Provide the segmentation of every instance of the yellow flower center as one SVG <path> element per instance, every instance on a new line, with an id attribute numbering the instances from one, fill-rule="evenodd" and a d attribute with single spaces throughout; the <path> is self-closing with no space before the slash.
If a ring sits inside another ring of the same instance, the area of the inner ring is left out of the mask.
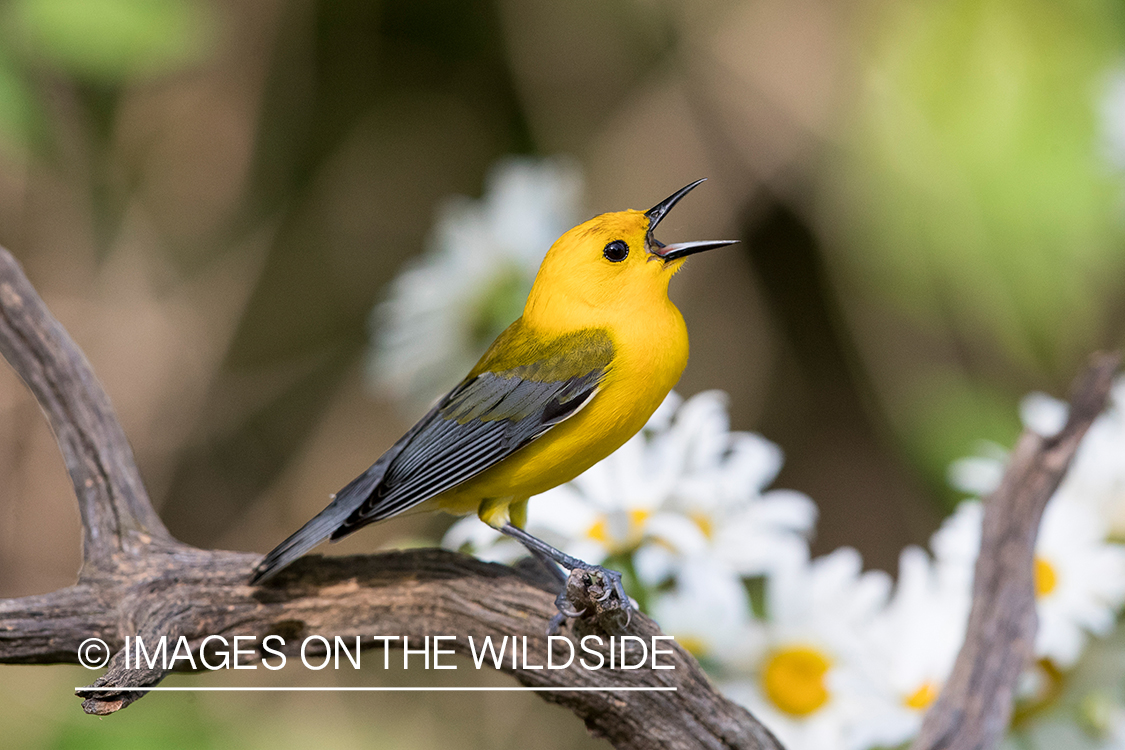
<path id="1" fill-rule="evenodd" d="M 927 681 L 920 686 L 915 692 L 905 698 L 903 702 L 906 707 L 920 711 L 927 708 L 938 695 L 938 691 L 935 685 L 931 682 Z"/>
<path id="2" fill-rule="evenodd" d="M 1034 579 L 1036 598 L 1042 598 L 1048 596 L 1054 591 L 1058 583 L 1058 578 L 1056 570 L 1048 561 L 1041 557 L 1037 556 L 1034 559 Z"/>
<path id="3" fill-rule="evenodd" d="M 689 514 L 690 519 L 696 524 L 707 539 L 712 539 L 714 530 L 712 520 L 708 515 L 702 512 L 697 511 Z"/>
<path id="4" fill-rule="evenodd" d="M 588 529 L 586 533 L 587 537 L 601 544 L 613 552 L 625 551 L 637 545 L 643 537 L 644 526 L 651 512 L 643 509 L 634 509 L 627 512 L 627 528 L 621 529 L 614 526 L 611 534 L 611 521 L 607 514 L 600 514 L 597 519 Z"/>
<path id="5" fill-rule="evenodd" d="M 824 705 L 830 696 L 824 680 L 832 662 L 824 655 L 812 647 L 796 646 L 777 650 L 770 656 L 762 673 L 762 684 L 767 697 L 781 710 L 791 715 L 803 717 L 813 713 Z"/>
<path id="6" fill-rule="evenodd" d="M 675 639 L 678 644 L 698 659 L 705 656 L 709 653 L 705 643 L 701 638 L 694 636 L 676 636 Z"/>

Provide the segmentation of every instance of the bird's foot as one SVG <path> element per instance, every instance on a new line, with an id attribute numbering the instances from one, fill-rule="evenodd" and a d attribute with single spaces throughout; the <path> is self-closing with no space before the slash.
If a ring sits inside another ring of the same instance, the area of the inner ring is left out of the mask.
<path id="1" fill-rule="evenodd" d="M 621 573 L 599 566 L 582 563 L 572 568 L 563 591 L 556 597 L 556 605 L 559 611 L 551 620 L 548 629 L 549 634 L 555 635 L 568 618 L 579 619 L 595 625 L 601 630 L 612 633 L 628 627 L 635 609 L 623 586 Z"/>
<path id="2" fill-rule="evenodd" d="M 555 563 L 570 572 L 555 602 L 560 612 L 551 619 L 547 633 L 553 636 L 568 618 L 573 618 L 603 632 L 613 633 L 629 626 L 635 607 L 623 589 L 621 573 L 596 565 L 592 565 L 558 550 L 520 528 L 508 523 L 497 529 L 502 533 L 518 540 L 537 557 L 554 570 Z"/>

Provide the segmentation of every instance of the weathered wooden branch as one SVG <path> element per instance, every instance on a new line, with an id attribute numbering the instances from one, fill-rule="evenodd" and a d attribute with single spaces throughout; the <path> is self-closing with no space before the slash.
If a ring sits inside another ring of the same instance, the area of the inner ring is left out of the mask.
<path id="1" fill-rule="evenodd" d="M 96 379 L 84 355 L 48 311 L 12 257 L 0 247 L 0 352 L 30 389 L 50 421 L 78 499 L 84 531 L 83 558 L 86 564 L 103 564 L 120 552 L 134 552 L 152 541 L 169 542 L 173 541 L 153 508 L 135 466 L 132 451 L 105 392 Z"/>
<path id="2" fill-rule="evenodd" d="M 187 638 L 197 658 L 205 636 L 251 636 L 258 645 L 270 633 L 282 636 L 291 655 L 305 636 L 406 636 L 416 643 L 429 635 L 457 635 L 447 645 L 465 653 L 469 638 L 527 636 L 527 665 L 545 664 L 547 644 L 544 633 L 554 609 L 552 593 L 526 573 L 441 550 L 420 550 L 367 556 L 302 559 L 261 588 L 245 584 L 258 555 L 190 547 L 172 538 L 150 504 L 122 429 L 84 357 L 47 310 L 13 258 L 0 247 L 0 352 L 30 387 L 55 431 L 78 497 L 84 528 L 84 560 L 77 584 L 51 594 L 0 601 L 0 663 L 79 663 L 78 648 L 87 638 L 100 638 L 113 652 L 108 671 L 91 686 L 105 689 L 81 694 L 86 712 L 106 715 L 133 703 L 168 674 L 164 668 L 126 668 L 123 647 L 127 636 Z M 1030 656 L 1035 627 L 1032 563 L 1035 535 L 1044 505 L 1062 478 L 1083 434 L 1104 406 L 1117 358 L 1101 355 L 1076 383 L 1068 425 L 1050 440 L 1027 433 L 1021 438 L 1000 488 L 987 502 L 968 636 L 948 685 L 928 714 L 914 750 L 994 747 L 1008 723 L 1015 680 Z M 568 688 L 675 687 L 668 692 L 557 692 L 540 694 L 580 715 L 591 731 L 621 748 L 739 748 L 780 750 L 780 744 L 749 713 L 716 692 L 691 656 L 672 643 L 672 654 L 661 658 L 675 670 L 536 670 L 504 663 L 503 669 L 526 686 Z M 653 621 L 638 615 L 627 632 L 645 639 L 660 633 Z M 606 623 L 578 621 L 578 629 L 606 627 Z"/>
<path id="3" fill-rule="evenodd" d="M 1063 478 L 1083 436 L 1105 405 L 1120 358 L 1117 354 L 1095 354 L 1089 368 L 1073 383 L 1068 422 L 1057 435 L 1046 438 L 1026 429 L 1017 444 L 1000 486 L 985 500 L 981 550 L 975 568 L 972 604 L 966 638 L 950 677 L 940 695 L 927 714 L 911 750 L 984 750 L 997 746 L 1009 724 L 1017 680 L 1032 658 L 1037 626 L 1033 564 L 1036 537 L 1043 510 Z"/>
<path id="4" fill-rule="evenodd" d="M 527 637 L 527 660 L 514 667 L 507 660 L 503 668 L 525 686 L 560 688 L 664 687 L 675 691 L 549 692 L 540 695 L 571 710 L 584 720 L 591 732 L 622 748 L 737 748 L 781 750 L 775 738 L 743 708 L 717 693 L 692 657 L 672 642 L 660 660 L 675 669 L 532 669 L 547 660 L 547 624 L 554 611 L 553 594 L 517 570 L 437 549 L 343 558 L 311 557 L 297 562 L 266 585 L 253 588 L 246 583 L 258 555 L 190 547 L 172 538 L 150 505 L 125 436 L 105 394 L 80 351 L 44 305 L 11 255 L 0 247 L 0 352 L 28 385 L 48 416 L 59 443 L 80 504 L 84 531 L 84 560 L 77 584 L 51 594 L 0 601 L 0 663 L 79 663 L 78 649 L 87 638 L 101 638 L 113 653 L 106 673 L 92 684 L 105 690 L 80 692 L 87 713 L 110 714 L 136 701 L 168 674 L 162 665 L 125 668 L 125 637 L 188 639 L 196 658 L 205 636 L 253 636 L 257 645 L 270 633 L 284 637 L 284 651 L 292 655 L 306 635 L 363 637 L 365 647 L 375 647 L 374 635 L 406 636 L 416 647 L 426 636 L 457 635 L 443 646 L 468 651 L 468 637 Z M 660 631 L 650 619 L 637 615 L 627 633 L 648 639 Z M 565 661 L 565 645 L 557 643 L 555 661 Z M 598 623 L 578 622 L 578 627 L 599 627 Z"/>

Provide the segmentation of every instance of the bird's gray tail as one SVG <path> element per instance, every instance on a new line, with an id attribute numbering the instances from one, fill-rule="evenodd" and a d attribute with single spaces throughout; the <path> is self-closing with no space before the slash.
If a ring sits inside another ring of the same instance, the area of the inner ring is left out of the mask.
<path id="1" fill-rule="evenodd" d="M 369 468 L 338 492 L 327 507 L 264 557 L 255 568 L 250 580 L 251 586 L 267 580 L 293 561 L 335 533 L 344 523 L 374 492 L 383 479 L 392 461 L 436 413 L 443 402 L 439 402 L 432 407 L 429 413 L 404 435 Z M 365 525 L 361 523 L 350 527 L 334 538 L 341 538 Z"/>
<path id="2" fill-rule="evenodd" d="M 253 585 L 266 581 L 292 562 L 328 538 L 374 490 L 381 480 L 385 471 L 385 466 L 382 460 L 362 474 L 337 493 L 332 502 L 323 510 L 265 556 L 255 568 L 249 582 Z"/>

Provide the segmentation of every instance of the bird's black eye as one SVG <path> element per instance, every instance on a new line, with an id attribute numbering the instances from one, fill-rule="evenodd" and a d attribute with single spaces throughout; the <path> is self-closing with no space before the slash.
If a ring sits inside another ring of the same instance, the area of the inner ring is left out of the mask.
<path id="1" fill-rule="evenodd" d="M 629 247 L 623 240 L 615 240 L 608 243 L 603 250 L 603 254 L 605 258 L 612 262 L 621 262 L 627 258 L 629 251 Z"/>

